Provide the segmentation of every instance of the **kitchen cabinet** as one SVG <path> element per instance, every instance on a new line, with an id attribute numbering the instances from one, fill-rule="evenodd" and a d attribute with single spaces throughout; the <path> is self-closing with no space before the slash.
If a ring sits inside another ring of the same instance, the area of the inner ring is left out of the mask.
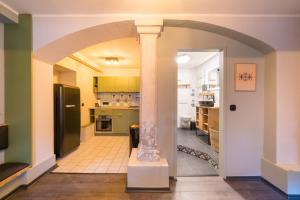
<path id="1" fill-rule="evenodd" d="M 116 133 L 128 133 L 129 125 L 129 115 L 128 110 L 114 110 L 113 119 L 113 132 Z"/>
<path id="2" fill-rule="evenodd" d="M 140 88 L 140 77 L 129 77 L 128 80 L 128 87 L 129 85 L 128 89 L 128 92 L 139 92 Z"/>
<path id="3" fill-rule="evenodd" d="M 100 76 L 102 77 L 97 77 L 97 81 L 94 81 L 95 86 L 94 87 L 94 91 L 99 92 L 139 92 L 140 84 L 139 85 L 140 79 L 141 78 L 134 76 L 131 77 L 127 76 Z"/>
<path id="4" fill-rule="evenodd" d="M 115 84 L 113 90 L 115 92 L 128 92 L 129 88 L 128 79 L 128 77 L 112 77 L 112 80 L 113 78 Z M 101 88 L 101 85 L 100 86 Z"/>
<path id="5" fill-rule="evenodd" d="M 103 76 L 104 77 L 98 77 L 98 92 L 113 92 L 113 91 L 115 87 L 115 85 L 114 81 L 111 77 L 107 77 Z"/>
<path id="6" fill-rule="evenodd" d="M 99 115 L 107 115 L 111 116 L 112 120 L 112 131 L 110 132 L 98 132 L 96 133 L 103 134 L 110 134 L 125 135 L 129 135 L 129 126 L 133 124 L 138 124 L 139 122 L 139 110 L 137 109 L 126 109 L 112 108 L 114 109 L 106 108 L 101 108 L 97 109 L 96 107 L 95 112 L 96 119 Z"/>

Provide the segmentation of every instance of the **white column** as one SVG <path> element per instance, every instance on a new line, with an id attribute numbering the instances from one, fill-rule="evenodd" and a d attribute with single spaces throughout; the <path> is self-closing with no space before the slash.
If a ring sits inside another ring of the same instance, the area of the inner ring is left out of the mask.
<path id="1" fill-rule="evenodd" d="M 159 152 L 157 148 L 157 77 L 157 39 L 162 29 L 163 21 L 161 20 L 142 20 L 144 21 L 137 20 L 135 22 L 139 36 L 141 47 L 141 86 L 140 93 L 141 97 L 140 102 L 140 141 L 138 149 L 133 149 L 128 163 L 127 188 L 129 191 L 131 188 L 138 189 L 136 188 L 145 189 L 161 189 L 169 191 L 169 168 L 167 160 L 159 156 Z"/>
<path id="2" fill-rule="evenodd" d="M 138 19 L 135 23 L 137 27 L 137 33 L 138 31 L 141 47 L 141 86 L 140 93 L 141 91 L 140 108 L 140 142 L 137 157 L 138 160 L 147 161 L 160 161 L 159 151 L 157 149 L 157 77 L 157 39 L 162 29 L 163 24 L 162 20 L 145 20 L 139 21 Z"/>

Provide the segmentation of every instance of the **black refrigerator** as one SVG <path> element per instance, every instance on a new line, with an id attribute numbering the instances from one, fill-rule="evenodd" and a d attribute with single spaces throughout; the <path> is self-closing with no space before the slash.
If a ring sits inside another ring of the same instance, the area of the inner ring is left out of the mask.
<path id="1" fill-rule="evenodd" d="M 76 87 L 69 86 L 60 84 L 54 84 L 54 142 L 54 146 L 56 157 L 62 157 L 76 149 L 80 144 L 80 89 Z"/>

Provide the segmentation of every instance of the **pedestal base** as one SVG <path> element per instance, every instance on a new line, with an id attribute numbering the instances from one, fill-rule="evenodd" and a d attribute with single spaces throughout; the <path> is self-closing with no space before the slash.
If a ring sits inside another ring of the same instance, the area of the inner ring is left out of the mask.
<path id="1" fill-rule="evenodd" d="M 147 190 L 152 189 L 169 189 L 169 169 L 168 164 L 166 159 L 162 158 L 158 161 L 153 162 L 141 161 L 137 160 L 137 150 L 135 147 L 132 151 L 129 161 L 128 165 L 127 188 L 128 190 L 135 189 L 143 189 Z"/>

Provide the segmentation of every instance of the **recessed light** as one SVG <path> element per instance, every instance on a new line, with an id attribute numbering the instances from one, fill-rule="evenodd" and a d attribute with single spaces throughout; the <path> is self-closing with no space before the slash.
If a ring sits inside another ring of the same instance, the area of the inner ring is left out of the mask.
<path id="1" fill-rule="evenodd" d="M 185 54 L 183 55 L 178 55 L 176 58 L 177 65 L 178 64 L 184 64 L 190 61 L 191 57 L 189 55 Z"/>

